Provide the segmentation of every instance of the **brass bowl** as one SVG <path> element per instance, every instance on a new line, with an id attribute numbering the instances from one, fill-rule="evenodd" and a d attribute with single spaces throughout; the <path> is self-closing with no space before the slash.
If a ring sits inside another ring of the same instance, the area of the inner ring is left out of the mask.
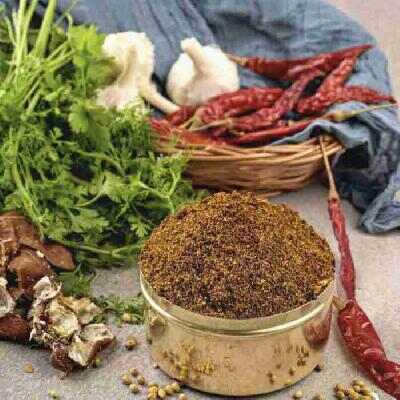
<path id="1" fill-rule="evenodd" d="M 152 357 L 159 367 L 171 377 L 185 383 L 186 385 L 205 392 L 229 396 L 248 396 L 272 392 L 292 385 L 310 374 L 323 360 L 323 353 L 330 333 L 332 301 L 334 286 L 333 282 L 325 289 L 317 299 L 291 311 L 263 318 L 237 320 L 209 317 L 188 311 L 171 303 L 155 294 L 146 280 L 140 275 L 141 289 L 147 304 L 145 324 Z"/>

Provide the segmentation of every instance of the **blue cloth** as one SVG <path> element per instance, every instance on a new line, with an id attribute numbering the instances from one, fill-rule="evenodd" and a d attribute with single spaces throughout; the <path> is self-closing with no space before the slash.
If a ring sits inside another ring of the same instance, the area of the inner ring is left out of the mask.
<path id="1" fill-rule="evenodd" d="M 156 80 L 163 85 L 171 65 L 180 54 L 180 40 L 194 36 L 204 44 L 216 43 L 226 51 L 241 55 L 256 55 L 280 58 L 302 57 L 365 43 L 376 43 L 373 37 L 357 23 L 326 2 L 318 0 L 114 0 L 81 0 L 76 6 L 72 13 L 77 23 L 95 23 L 104 33 L 130 30 L 146 32 L 155 45 L 156 53 Z M 291 142 L 307 139 L 317 127 L 335 135 L 347 148 L 345 155 L 337 159 L 335 165 L 335 174 L 341 194 L 363 212 L 360 221 L 361 227 L 370 232 L 381 232 L 400 227 L 400 126 L 395 110 L 381 110 L 363 114 L 349 122 L 338 124 L 322 121 L 316 122 L 305 131 L 290 139 Z M 368 86 L 385 93 L 391 93 L 390 81 L 387 70 L 387 61 L 380 49 L 376 47 L 361 57 L 349 82 Z M 240 82 L 244 86 L 277 84 L 242 69 Z M 359 109 L 363 104 L 349 103 L 337 107 L 343 109 Z M 59 0 L 59 12 L 67 8 L 71 0 Z"/>

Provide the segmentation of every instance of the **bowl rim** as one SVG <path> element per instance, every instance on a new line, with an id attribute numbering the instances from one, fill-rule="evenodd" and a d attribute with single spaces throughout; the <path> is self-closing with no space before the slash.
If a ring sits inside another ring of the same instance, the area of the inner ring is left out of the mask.
<path id="1" fill-rule="evenodd" d="M 206 331 L 210 333 L 228 335 L 240 335 L 240 336 L 264 334 L 275 334 L 292 329 L 304 324 L 318 315 L 331 306 L 335 286 L 335 280 L 333 279 L 317 298 L 303 305 L 284 313 L 275 314 L 267 317 L 262 317 L 247 319 L 233 319 L 214 317 L 204 315 L 187 310 L 174 304 L 155 293 L 148 282 L 140 271 L 140 285 L 142 293 L 149 306 L 168 321 L 177 324 L 199 331 Z"/>

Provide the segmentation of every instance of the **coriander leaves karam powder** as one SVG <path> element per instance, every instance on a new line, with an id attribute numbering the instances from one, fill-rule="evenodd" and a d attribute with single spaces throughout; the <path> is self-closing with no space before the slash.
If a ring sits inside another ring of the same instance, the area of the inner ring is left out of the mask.
<path id="1" fill-rule="evenodd" d="M 194 312 L 209 316 L 238 319 L 264 317 L 288 311 L 313 300 L 334 279 L 334 258 L 326 241 L 294 211 L 282 204 L 274 204 L 257 198 L 254 194 L 233 192 L 229 193 L 218 193 L 186 208 L 174 215 L 167 217 L 152 234 L 142 250 L 139 261 L 141 272 L 156 293 L 174 304 Z"/>

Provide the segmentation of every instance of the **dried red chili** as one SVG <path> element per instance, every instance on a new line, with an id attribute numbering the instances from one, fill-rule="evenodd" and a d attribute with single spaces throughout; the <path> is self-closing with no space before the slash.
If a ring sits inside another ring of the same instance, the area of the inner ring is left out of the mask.
<path id="1" fill-rule="evenodd" d="M 339 310 L 338 320 L 338 324 L 344 340 L 347 346 L 357 361 L 363 368 L 377 385 L 396 399 L 400 399 L 400 365 L 393 362 L 387 359 L 383 345 L 372 323 L 366 314 L 355 300 L 350 300 L 343 309 Z"/>
<path id="2" fill-rule="evenodd" d="M 340 64 L 345 59 L 359 56 L 366 51 L 372 48 L 372 45 L 366 44 L 328 53 L 324 53 L 314 56 L 305 58 L 288 60 L 276 60 L 259 57 L 242 57 L 231 55 L 229 57 L 241 66 L 251 70 L 256 73 L 277 80 L 292 80 L 296 79 L 305 72 L 310 70 L 317 69 L 326 74 L 330 72 Z"/>
<path id="3" fill-rule="evenodd" d="M 175 126 L 179 126 L 184 123 L 194 115 L 198 107 L 196 106 L 182 106 L 180 109 L 172 113 L 169 114 L 164 118 L 168 121 L 173 125 Z"/>
<path id="4" fill-rule="evenodd" d="M 338 244 L 341 257 L 341 265 L 340 272 L 341 282 L 345 291 L 347 298 L 351 299 L 355 299 L 355 269 L 350 249 L 349 240 L 346 232 L 345 221 L 340 202 L 337 192 L 333 192 L 329 197 L 328 208 L 333 230 Z"/>
<path id="5" fill-rule="evenodd" d="M 183 128 L 173 126 L 170 122 L 164 119 L 159 119 L 151 118 L 150 121 L 151 128 L 161 137 L 168 138 L 172 140 L 175 137 L 187 144 L 200 145 L 204 145 L 219 146 L 225 144 L 223 140 L 212 137 L 207 131 L 201 132 L 193 132 Z"/>
<path id="6" fill-rule="evenodd" d="M 319 70 L 312 70 L 302 75 L 291 87 L 284 91 L 280 98 L 275 103 L 273 107 L 268 107 L 262 108 L 255 112 L 247 116 L 233 118 L 229 118 L 213 123 L 214 126 L 225 126 L 229 129 L 244 132 L 248 132 L 271 127 L 287 113 L 292 110 L 303 93 L 307 85 L 314 79 L 320 75 Z"/>
<path id="7" fill-rule="evenodd" d="M 237 145 L 250 144 L 256 144 L 261 142 L 265 143 L 273 140 L 278 138 L 287 137 L 300 132 L 307 128 L 312 122 L 316 120 L 316 119 L 312 119 L 295 122 L 288 125 L 281 126 L 259 131 L 246 133 L 241 136 L 228 140 L 229 144 Z"/>
<path id="8" fill-rule="evenodd" d="M 322 113 L 329 107 L 334 104 L 352 101 L 356 101 L 368 104 L 378 104 L 384 102 L 396 103 L 395 99 L 389 95 L 382 94 L 370 88 L 362 86 L 348 86 L 344 87 L 338 88 L 327 93 L 301 99 L 296 106 L 296 110 L 303 115 L 309 115 Z"/>
<path id="9" fill-rule="evenodd" d="M 333 176 L 325 151 L 322 138 L 320 138 L 320 142 L 328 175 L 330 187 L 329 200 L 329 211 L 335 235 L 338 241 L 341 254 L 341 281 L 346 290 L 346 294 L 349 299 L 345 305 L 339 304 L 338 325 L 345 343 L 359 364 L 376 384 L 386 392 L 398 400 L 400 400 L 400 365 L 387 359 L 386 353 L 378 334 L 369 318 L 359 305 L 354 297 L 354 266 L 350 251 L 348 238 L 346 234 L 344 216 L 340 206 L 340 199 L 337 193 Z"/>
<path id="10" fill-rule="evenodd" d="M 317 95 L 319 94 L 323 95 L 330 92 L 334 91 L 338 88 L 343 87 L 345 82 L 346 82 L 353 70 L 357 60 L 357 57 L 347 58 L 342 61 L 337 68 L 333 70 L 321 84 L 317 91 Z"/>
<path id="11" fill-rule="evenodd" d="M 197 110 L 193 121 L 195 126 L 202 124 L 208 124 L 224 117 L 229 117 L 241 115 L 247 112 L 257 110 L 264 107 L 271 107 L 282 94 L 283 90 L 279 88 L 257 87 L 251 87 L 253 88 L 240 89 L 237 91 L 220 95 L 211 99 Z"/>

